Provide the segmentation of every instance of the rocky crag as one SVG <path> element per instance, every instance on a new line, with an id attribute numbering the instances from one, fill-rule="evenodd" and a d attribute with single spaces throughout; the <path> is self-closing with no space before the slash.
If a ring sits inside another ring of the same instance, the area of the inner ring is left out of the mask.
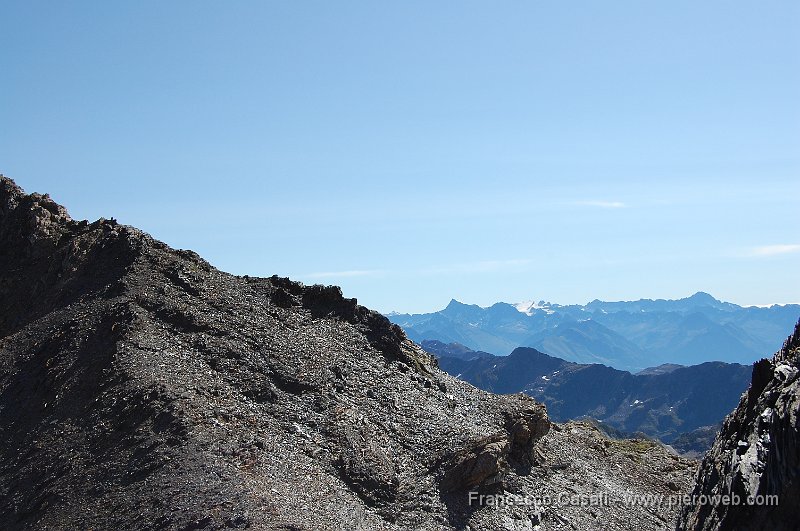
<path id="1" fill-rule="evenodd" d="M 800 378 L 800 322 L 785 343 L 783 348 L 770 359 L 763 359 L 754 365 L 751 385 L 747 392 L 743 394 L 738 407 L 726 418 L 710 452 L 706 454 L 699 471 L 697 481 L 692 493 L 694 503 L 684 507 L 679 523 L 678 529 L 707 530 L 798 530 L 800 513 Z"/>
<path id="2" fill-rule="evenodd" d="M 669 494 L 688 490 L 695 465 L 648 441 L 610 441 L 589 424 L 551 424 L 542 405 L 524 395 L 500 396 L 481 391 L 438 370 L 433 359 L 382 316 L 343 296 L 337 287 L 306 286 L 283 278 L 239 277 L 220 272 L 192 252 L 173 249 L 138 230 L 111 220 L 75 221 L 47 195 L 26 194 L 8 178 L 0 177 L 0 529 L 311 529 L 671 529 L 679 509 L 664 505 L 631 504 L 624 496 Z M 469 492 L 523 496 L 529 504 L 469 503 Z M 569 496 L 605 496 L 605 503 L 589 505 Z"/>

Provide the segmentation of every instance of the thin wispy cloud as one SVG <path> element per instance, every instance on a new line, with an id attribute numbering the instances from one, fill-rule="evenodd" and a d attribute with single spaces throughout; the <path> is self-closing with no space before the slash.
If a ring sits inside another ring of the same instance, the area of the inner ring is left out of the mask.
<path id="1" fill-rule="evenodd" d="M 570 203 L 575 206 L 598 207 L 596 208 L 615 209 L 626 208 L 627 204 L 623 202 L 619 201 L 590 200 L 589 200 L 583 201 L 577 201 Z"/>
<path id="2" fill-rule="evenodd" d="M 767 257 L 788 254 L 800 252 L 800 244 L 777 244 L 773 245 L 766 245 L 753 247 L 747 250 L 746 256 L 755 257 Z"/>

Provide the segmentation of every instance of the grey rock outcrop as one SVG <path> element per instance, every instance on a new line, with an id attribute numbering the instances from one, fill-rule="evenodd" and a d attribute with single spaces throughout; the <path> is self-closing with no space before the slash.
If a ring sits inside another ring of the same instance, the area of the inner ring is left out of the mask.
<path id="1" fill-rule="evenodd" d="M 550 426 L 544 407 L 533 402 L 527 409 L 516 411 L 508 415 L 505 430 L 476 441 L 469 447 L 457 453 L 449 459 L 441 486 L 446 493 L 499 483 L 511 465 L 516 468 L 532 465 L 534 458 L 535 443 L 549 431 Z"/>
<path id="2" fill-rule="evenodd" d="M 800 377 L 800 322 L 794 332 L 772 359 L 763 359 L 754 365 L 751 387 L 743 395 L 737 408 L 727 417 L 713 446 L 703 460 L 692 495 L 694 503 L 687 505 L 682 512 L 678 528 L 697 530 L 782 530 L 797 529 L 800 516 Z"/>

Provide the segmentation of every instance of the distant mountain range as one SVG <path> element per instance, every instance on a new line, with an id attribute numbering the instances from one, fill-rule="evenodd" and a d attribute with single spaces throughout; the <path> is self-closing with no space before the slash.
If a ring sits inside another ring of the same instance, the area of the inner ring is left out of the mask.
<path id="1" fill-rule="evenodd" d="M 423 348 L 436 356 L 442 369 L 482 389 L 503 394 L 523 392 L 544 403 L 552 419 L 562 421 L 589 416 L 628 434 L 640 432 L 668 443 L 681 436 L 709 426 L 717 426 L 736 405 L 751 379 L 752 366 L 719 362 L 706 362 L 695 366 L 664 365 L 634 374 L 598 364 L 578 364 L 545 354 L 533 348 L 518 347 L 509 356 L 495 356 L 488 353 L 473 351 L 461 345 L 428 340 L 422 343 Z M 711 437 L 706 441 L 710 448 Z"/>
<path id="2" fill-rule="evenodd" d="M 486 308 L 453 300 L 441 311 L 424 314 L 389 314 L 389 319 L 403 328 L 409 337 L 419 343 L 428 340 L 462 344 L 471 349 L 505 356 L 520 346 L 532 347 L 565 360 L 585 364 L 597 363 L 633 372 L 664 364 L 694 365 L 709 361 L 749 364 L 777 350 L 800 316 L 800 304 L 766 307 L 744 307 L 718 300 L 706 293 L 699 292 L 689 297 L 676 300 L 649 299 L 627 302 L 605 302 L 596 300 L 584 305 L 558 305 L 542 301 L 513 304 L 500 302 Z"/>

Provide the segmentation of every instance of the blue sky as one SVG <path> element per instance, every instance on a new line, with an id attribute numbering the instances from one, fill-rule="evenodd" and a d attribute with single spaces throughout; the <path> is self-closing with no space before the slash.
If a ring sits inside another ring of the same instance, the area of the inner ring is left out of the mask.
<path id="1" fill-rule="evenodd" d="M 340 284 L 346 294 L 375 309 L 417 312 L 440 309 L 452 298 L 476 304 L 531 299 L 580 304 L 593 299 L 677 298 L 702 290 L 743 305 L 800 302 L 800 208 L 800 4 L 794 1 L 444 2 L 75 2 L 5 1 L 0 6 L 3 42 L 0 52 L 0 170 L 29 191 L 48 192 L 78 218 L 115 217 L 177 247 L 194 249 L 219 268 L 238 274 L 287 275 L 305 282 Z"/>

